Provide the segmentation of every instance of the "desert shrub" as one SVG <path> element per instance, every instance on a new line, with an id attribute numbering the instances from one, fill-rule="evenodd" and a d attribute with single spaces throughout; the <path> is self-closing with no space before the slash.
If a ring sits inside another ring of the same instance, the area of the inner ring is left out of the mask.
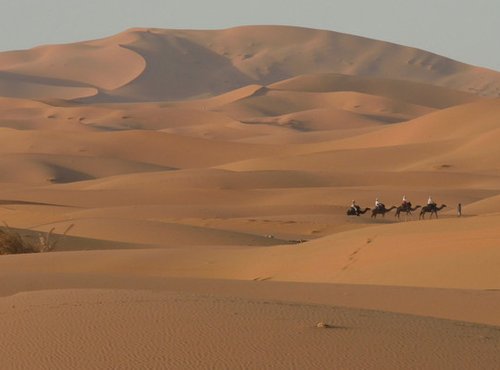
<path id="1" fill-rule="evenodd" d="M 4 222 L 5 227 L 0 228 L 0 255 L 30 253 L 39 253 L 53 251 L 60 239 L 66 235 L 66 233 L 73 227 L 73 223 L 60 235 L 53 234 L 55 228 L 52 228 L 48 233 L 37 233 L 37 237 L 31 238 L 24 237 L 18 232 L 12 229 Z"/>

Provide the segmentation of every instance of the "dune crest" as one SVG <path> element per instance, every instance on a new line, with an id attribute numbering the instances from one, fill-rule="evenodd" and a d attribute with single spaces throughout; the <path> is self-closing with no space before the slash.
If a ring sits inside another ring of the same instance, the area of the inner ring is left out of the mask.
<path id="1" fill-rule="evenodd" d="M 335 32 L 295 27 L 277 26 L 249 26 L 220 30 L 199 30 L 131 29 L 117 35 L 102 39 L 63 45 L 53 45 L 35 48 L 30 50 L 0 53 L 0 72 L 21 75 L 30 84 L 40 78 L 59 80 L 71 85 L 82 84 L 99 89 L 99 94 L 88 101 L 146 101 L 175 100 L 216 95 L 251 84 L 266 85 L 301 75 L 315 73 L 339 74 L 412 81 L 431 84 L 478 95 L 500 96 L 500 73 L 482 68 L 475 67 L 420 50 L 393 44 Z M 89 94 L 69 95 L 52 92 L 55 97 L 71 99 L 89 97 Z M 11 96 L 7 85 L 0 89 L 2 95 Z M 301 46 L 299 53 L 296 49 L 298 42 Z M 32 97 L 18 94 L 13 96 Z"/>

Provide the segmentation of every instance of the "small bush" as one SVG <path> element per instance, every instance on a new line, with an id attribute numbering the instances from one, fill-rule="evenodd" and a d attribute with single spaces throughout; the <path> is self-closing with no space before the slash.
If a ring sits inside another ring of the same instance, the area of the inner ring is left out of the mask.
<path id="1" fill-rule="evenodd" d="M 0 228 L 0 255 L 30 253 L 39 253 L 53 251 L 61 237 L 65 236 L 66 234 L 74 225 L 72 224 L 60 235 L 54 236 L 53 232 L 56 228 L 52 228 L 48 233 L 38 233 L 38 238 L 35 238 L 35 241 L 29 240 L 10 228 L 5 222 L 5 227 Z"/>

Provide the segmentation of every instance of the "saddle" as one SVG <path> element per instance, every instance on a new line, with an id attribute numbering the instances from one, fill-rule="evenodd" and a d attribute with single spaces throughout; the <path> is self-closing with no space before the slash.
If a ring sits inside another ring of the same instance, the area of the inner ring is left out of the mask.
<path id="1" fill-rule="evenodd" d="M 435 203 L 430 203 L 432 204 L 428 204 L 427 206 L 430 211 L 436 210 L 437 208 L 437 204 Z"/>

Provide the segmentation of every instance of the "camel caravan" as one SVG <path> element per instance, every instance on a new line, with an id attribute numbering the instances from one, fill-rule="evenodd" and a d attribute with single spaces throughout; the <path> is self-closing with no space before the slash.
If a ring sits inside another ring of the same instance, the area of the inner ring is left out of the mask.
<path id="1" fill-rule="evenodd" d="M 414 211 L 420 209 L 419 219 L 425 219 L 425 214 L 430 213 L 430 219 L 433 215 L 438 219 L 438 212 L 447 206 L 443 204 L 439 207 L 432 199 L 430 195 L 426 206 L 416 205 L 414 208 L 404 195 L 403 200 L 401 205 L 388 208 L 377 198 L 375 202 L 375 208 L 366 208 L 362 209 L 353 199 L 351 205 L 346 212 L 348 216 L 359 216 L 371 210 L 371 218 L 375 218 L 380 215 L 385 218 L 385 214 L 395 209 L 395 217 L 400 219 L 400 215 L 411 216 Z"/>

